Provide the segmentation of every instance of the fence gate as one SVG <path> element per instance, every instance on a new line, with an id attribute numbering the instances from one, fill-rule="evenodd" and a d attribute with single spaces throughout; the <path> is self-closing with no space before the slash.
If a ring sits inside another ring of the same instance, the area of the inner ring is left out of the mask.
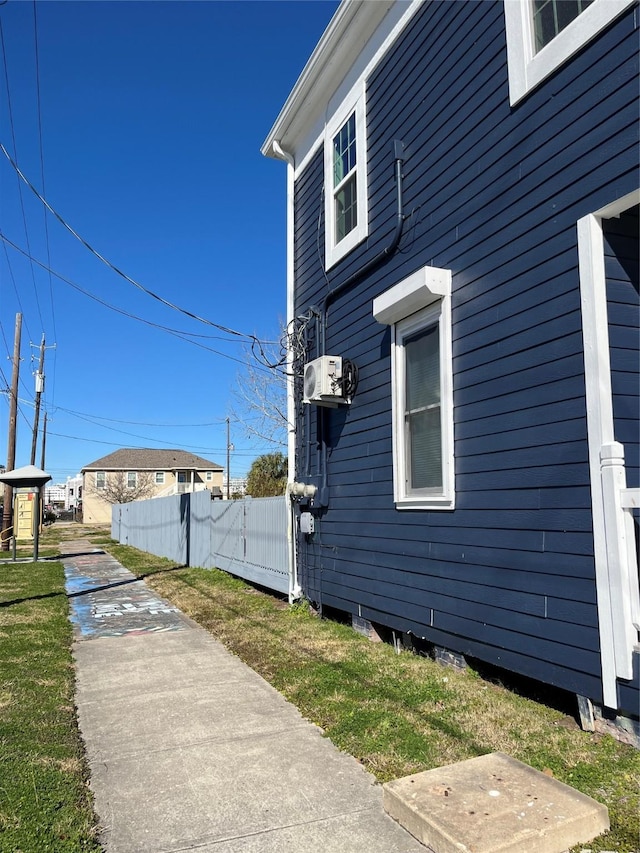
<path id="1" fill-rule="evenodd" d="M 289 558 L 287 538 L 287 503 L 285 497 L 264 498 L 212 502 L 211 548 L 213 565 L 251 582 L 282 593 L 289 593 Z"/>

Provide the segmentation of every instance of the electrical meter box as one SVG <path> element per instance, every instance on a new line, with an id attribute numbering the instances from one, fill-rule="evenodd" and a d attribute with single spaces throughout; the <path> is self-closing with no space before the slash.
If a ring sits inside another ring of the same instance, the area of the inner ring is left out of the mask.
<path id="1" fill-rule="evenodd" d="M 37 505 L 36 496 L 33 491 L 17 491 L 15 495 L 14 504 L 14 533 L 17 540 L 34 540 L 34 527 L 35 509 Z"/>
<path id="2" fill-rule="evenodd" d="M 300 532 L 307 534 L 312 534 L 314 531 L 314 517 L 311 513 L 307 512 L 303 512 L 300 516 Z"/>

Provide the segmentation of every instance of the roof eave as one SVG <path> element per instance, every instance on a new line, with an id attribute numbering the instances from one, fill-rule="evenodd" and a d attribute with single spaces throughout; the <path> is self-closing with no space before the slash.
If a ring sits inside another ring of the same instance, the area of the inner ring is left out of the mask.
<path id="1" fill-rule="evenodd" d="M 339 6 L 295 84 L 261 148 L 263 156 L 279 158 L 273 146 L 276 141 L 285 151 L 292 152 L 296 141 L 317 115 L 319 105 L 326 105 L 361 50 L 396 0 L 343 0 Z"/>

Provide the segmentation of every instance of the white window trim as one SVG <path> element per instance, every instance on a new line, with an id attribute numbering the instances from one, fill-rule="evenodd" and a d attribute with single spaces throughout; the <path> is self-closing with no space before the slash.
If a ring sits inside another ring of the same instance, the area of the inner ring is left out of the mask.
<path id="1" fill-rule="evenodd" d="M 378 322 L 391 326 L 392 334 L 391 350 L 394 498 L 396 509 L 451 510 L 455 509 L 455 487 L 451 313 L 451 271 L 432 267 L 424 267 L 385 292 L 373 301 L 373 315 Z M 403 390 L 403 358 L 400 337 L 433 321 L 439 315 L 440 338 L 441 406 L 441 423 L 443 478 L 443 489 L 441 495 L 407 496 L 405 489 L 405 456 Z M 406 322 L 411 318 L 416 320 L 406 329 Z"/>
<path id="2" fill-rule="evenodd" d="M 127 479 L 127 483 L 126 487 L 129 489 L 136 489 L 138 482 L 138 476 L 137 472 L 133 471 L 128 471 L 126 474 Z M 130 477 L 133 475 L 134 480 L 133 485 L 130 485 Z"/>
<path id="3" fill-rule="evenodd" d="M 95 486 L 96 490 L 104 490 L 106 487 L 106 472 L 100 471 L 102 472 L 96 472 L 95 477 Z M 99 475 L 103 476 L 102 485 L 99 485 Z"/>
<path id="4" fill-rule="evenodd" d="M 164 485 L 165 483 L 165 472 L 155 472 L 155 475 L 154 480 L 156 485 Z"/>
<path id="5" fill-rule="evenodd" d="M 325 232 L 325 268 L 329 270 L 368 236 L 367 149 L 365 87 L 362 83 L 348 97 L 325 128 L 324 157 Z M 335 212 L 333 182 L 333 139 L 354 111 L 356 122 L 356 172 L 357 194 L 357 226 L 338 243 L 335 242 Z"/>
<path id="6" fill-rule="evenodd" d="M 506 32 L 510 103 L 513 106 L 599 33 L 636 0 L 595 0 L 538 53 L 534 53 L 533 20 L 530 0 L 505 0 L 504 5 Z"/>

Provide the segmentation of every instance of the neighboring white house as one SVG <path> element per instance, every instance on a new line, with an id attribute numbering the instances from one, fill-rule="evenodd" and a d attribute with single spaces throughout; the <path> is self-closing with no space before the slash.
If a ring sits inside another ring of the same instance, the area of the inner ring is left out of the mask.
<path id="1" fill-rule="evenodd" d="M 81 474 L 78 474 L 74 477 L 67 477 L 64 501 L 65 501 L 65 509 L 68 510 L 77 508 L 82 499 L 82 491 L 83 479 Z"/>

